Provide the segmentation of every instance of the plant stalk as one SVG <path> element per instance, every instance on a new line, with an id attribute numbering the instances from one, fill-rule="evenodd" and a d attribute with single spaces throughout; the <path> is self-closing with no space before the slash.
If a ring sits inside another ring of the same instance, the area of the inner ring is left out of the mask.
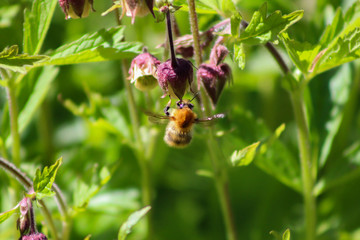
<path id="1" fill-rule="evenodd" d="M 20 153 L 20 137 L 18 127 L 18 112 L 16 94 L 16 86 L 15 82 L 11 79 L 8 79 L 8 85 L 6 89 L 8 99 L 9 109 L 10 121 L 11 129 L 12 143 L 13 141 L 12 148 L 12 161 L 14 162 L 15 166 L 19 167 L 21 162 Z"/>
<path id="2" fill-rule="evenodd" d="M 137 107 L 132 89 L 130 85 L 130 81 L 127 79 L 129 74 L 127 74 L 129 66 L 126 60 L 122 60 L 121 63 L 124 84 L 128 98 L 128 109 L 129 109 L 133 132 L 136 145 L 136 155 L 138 163 L 140 168 L 142 180 L 141 179 L 142 198 L 142 202 L 143 206 L 151 206 L 152 202 L 152 194 L 151 171 L 151 167 L 149 159 L 146 158 L 145 153 L 145 147 L 141 137 L 140 128 L 140 122 L 138 116 Z M 147 234 L 147 239 L 153 239 L 153 232 L 152 215 L 150 211 L 146 216 L 147 218 L 147 225 L 148 229 Z M 115 10 L 115 15 L 118 25 L 121 25 L 120 16 L 118 8 L 116 12 Z"/>
<path id="3" fill-rule="evenodd" d="M 298 145 L 300 153 L 300 160 L 303 188 L 304 207 L 306 235 L 306 240 L 316 240 L 316 197 L 313 190 L 314 190 L 315 179 L 314 178 L 317 174 L 312 175 L 315 167 L 311 155 L 311 148 L 309 127 L 307 122 L 304 97 L 304 87 L 306 87 L 305 83 L 298 83 L 296 87 L 291 81 L 290 84 L 291 87 L 289 91 L 294 113 L 295 120 L 297 125 L 298 139 Z M 272 43 L 268 42 L 264 45 L 272 55 L 280 67 L 285 76 L 291 73 L 285 62 L 277 50 Z M 246 21 L 242 21 L 242 25 L 245 29 L 248 24 Z"/>
<path id="4" fill-rule="evenodd" d="M 175 68 L 179 65 L 178 64 L 176 57 L 173 40 L 172 30 L 172 26 L 170 12 L 168 9 L 166 12 L 166 20 L 168 36 L 169 47 L 171 58 L 171 64 L 173 68 Z"/>
<path id="5" fill-rule="evenodd" d="M 208 135 L 207 146 L 210 157 L 212 163 L 214 174 L 214 180 L 223 216 L 228 240 L 237 240 L 237 235 L 234 220 L 232 213 L 231 201 L 230 200 L 228 188 L 228 179 L 226 165 L 225 166 L 226 161 L 223 157 L 223 155 L 219 145 L 214 136 L 214 130 L 211 128 L 209 128 Z M 196 65 L 199 66 L 202 62 L 202 56 L 201 52 L 199 32 L 197 20 L 197 16 L 195 8 L 195 0 L 188 0 L 189 10 L 191 29 L 193 37 L 194 43 L 195 57 Z M 205 116 L 209 116 L 211 113 L 211 108 L 205 92 L 203 88 L 201 88 L 201 100 L 203 104 L 202 115 Z"/>
<path id="6" fill-rule="evenodd" d="M 302 175 L 303 187 L 303 194 L 305 206 L 305 215 L 306 237 L 307 240 L 316 240 L 316 198 L 313 191 L 314 185 L 314 181 L 312 173 L 313 171 L 313 165 L 311 155 L 309 128 L 306 119 L 305 108 L 303 96 L 303 91 L 301 87 L 297 90 L 290 92 L 296 122 L 297 124 L 298 138 L 298 142 L 300 154 L 301 171 Z"/>

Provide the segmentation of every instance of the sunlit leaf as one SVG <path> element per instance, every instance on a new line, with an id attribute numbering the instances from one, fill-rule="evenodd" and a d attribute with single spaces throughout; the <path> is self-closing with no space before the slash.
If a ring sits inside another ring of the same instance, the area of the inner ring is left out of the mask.
<path id="1" fill-rule="evenodd" d="M 23 29 L 24 29 L 23 39 L 24 51 L 25 53 L 34 54 L 38 54 L 45 38 L 52 19 L 52 17 L 56 7 L 58 0 L 34 0 L 32 5 L 31 12 L 27 8 L 25 11 L 25 16 Z"/>
<path id="2" fill-rule="evenodd" d="M 98 31 L 92 34 L 86 34 L 79 39 L 69 44 L 60 47 L 50 54 L 50 59 L 39 64 L 40 65 L 62 65 L 82 63 L 105 61 L 129 58 L 141 53 L 142 43 L 134 42 L 123 42 L 125 26 L 118 26 L 106 30 L 104 29 Z"/>
<path id="3" fill-rule="evenodd" d="M 127 222 L 124 222 L 120 228 L 118 235 L 118 240 L 125 240 L 130 233 L 131 233 L 132 229 L 135 225 L 137 223 L 146 215 L 151 208 L 150 206 L 147 206 L 131 214 L 126 221 Z"/>
<path id="4" fill-rule="evenodd" d="M 44 197 L 52 196 L 55 194 L 51 189 L 53 183 L 54 183 L 57 172 L 59 168 L 62 163 L 62 158 L 59 158 L 54 164 L 49 167 L 45 166 L 42 172 L 40 169 L 36 169 L 36 173 L 33 181 L 33 185 L 34 191 L 36 195 L 37 200 L 41 200 Z"/>
<path id="5" fill-rule="evenodd" d="M 234 62 L 237 63 L 240 69 L 244 69 L 245 67 L 245 52 L 244 47 L 242 43 L 239 44 L 235 43 L 234 46 Z"/>
<path id="6" fill-rule="evenodd" d="M 0 51 L 0 68 L 7 70 L 13 71 L 15 72 L 26 73 L 26 67 L 34 65 L 37 62 L 48 58 L 47 56 L 39 55 L 35 56 L 31 56 L 27 54 L 19 54 L 18 51 L 18 47 L 17 45 L 13 45 L 13 46 L 5 48 L 1 53 Z"/>
<path id="7" fill-rule="evenodd" d="M 13 208 L 5 212 L 1 213 L 0 214 L 0 224 L 9 218 L 15 213 L 19 206 L 19 204 L 17 205 Z"/>
<path id="8" fill-rule="evenodd" d="M 256 142 L 238 151 L 234 151 L 230 159 L 233 166 L 246 166 L 250 164 L 253 160 L 256 154 L 257 149 L 260 143 L 261 142 Z"/>
<path id="9" fill-rule="evenodd" d="M 290 240 L 290 229 L 286 229 L 282 236 L 282 240 Z"/>
<path id="10" fill-rule="evenodd" d="M 233 37 L 237 37 L 239 35 L 240 25 L 242 19 L 242 15 L 241 17 L 240 13 L 236 12 L 236 13 L 232 15 L 230 21 L 231 19 L 231 34 Z"/>
<path id="11" fill-rule="evenodd" d="M 309 71 L 311 67 L 313 62 L 317 55 L 321 47 L 320 45 L 313 45 L 307 42 L 299 42 L 290 38 L 286 32 L 280 34 L 280 38 L 282 41 L 291 59 L 298 69 L 306 75 Z"/>
<path id="12" fill-rule="evenodd" d="M 301 19 L 303 15 L 303 10 L 298 10 L 286 15 L 282 15 L 280 11 L 276 11 L 268 16 L 267 15 L 267 3 L 265 2 L 258 11 L 255 11 L 249 24 L 245 29 L 241 31 L 240 36 L 237 40 L 249 44 L 263 44 L 269 41 L 274 41 L 277 37 L 278 34 L 283 32 L 289 27 Z"/>

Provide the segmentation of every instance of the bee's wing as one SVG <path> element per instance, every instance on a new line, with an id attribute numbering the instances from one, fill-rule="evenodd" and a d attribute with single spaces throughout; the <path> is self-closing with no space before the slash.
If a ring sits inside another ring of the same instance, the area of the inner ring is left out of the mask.
<path id="1" fill-rule="evenodd" d="M 157 124 L 167 124 L 169 122 L 170 116 L 163 115 L 148 111 L 144 111 L 145 114 L 148 115 L 148 118 L 150 122 Z"/>
<path id="2" fill-rule="evenodd" d="M 225 114 L 220 113 L 222 114 L 217 114 L 207 118 L 200 119 L 196 119 L 196 121 L 195 122 L 203 126 L 211 126 L 216 123 L 218 119 L 226 117 L 225 116 Z"/>

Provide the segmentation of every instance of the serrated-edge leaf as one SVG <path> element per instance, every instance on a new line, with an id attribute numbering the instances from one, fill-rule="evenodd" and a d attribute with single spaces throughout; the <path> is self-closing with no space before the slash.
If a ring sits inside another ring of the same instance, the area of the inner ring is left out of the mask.
<path id="1" fill-rule="evenodd" d="M 260 141 L 258 141 L 238 151 L 234 151 L 231 157 L 231 162 L 233 166 L 246 166 L 250 164 L 254 159 L 256 154 L 257 149 L 260 143 Z"/>
<path id="2" fill-rule="evenodd" d="M 49 67 L 44 67 L 35 85 L 33 90 L 24 107 L 21 111 L 19 115 L 19 133 L 22 133 L 28 125 L 33 117 L 36 111 L 39 107 L 45 98 L 50 88 L 52 83 L 58 74 L 59 70 L 58 68 L 51 66 L 47 66 Z M 9 135 L 6 142 L 6 146 L 9 147 L 12 143 L 12 139 Z"/>
<path id="3" fill-rule="evenodd" d="M 298 10 L 286 15 L 282 15 L 280 11 L 276 11 L 268 16 L 266 16 L 267 6 L 266 1 L 257 12 L 255 11 L 249 24 L 240 34 L 238 41 L 242 41 L 249 44 L 261 44 L 265 43 L 269 41 L 274 41 L 279 33 L 281 33 L 288 29 L 292 25 L 301 19 L 303 16 L 304 10 Z"/>
<path id="4" fill-rule="evenodd" d="M 303 74 L 307 75 L 309 72 L 312 66 L 314 59 L 316 58 L 321 46 L 319 45 L 313 45 L 307 42 L 299 42 L 290 38 L 288 34 L 285 32 L 279 35 L 279 36 L 285 47 L 291 59 L 296 66 Z"/>
<path id="5" fill-rule="evenodd" d="M 16 211 L 19 206 L 19 205 L 18 203 L 15 207 L 5 212 L 1 213 L 0 214 L 0 224 L 12 216 Z"/>
<path id="6" fill-rule="evenodd" d="M 80 63 L 95 62 L 129 58 L 137 54 L 141 53 L 142 43 L 136 42 L 122 42 L 125 28 L 124 25 L 107 29 L 102 29 L 94 33 L 85 35 L 71 43 L 61 46 L 50 54 L 50 59 L 41 63 L 37 66 L 48 65 L 63 65 Z"/>
<path id="7" fill-rule="evenodd" d="M 327 26 L 322 35 L 319 43 L 322 47 L 326 47 L 336 36 L 340 33 L 344 26 L 344 19 L 341 8 L 339 7 L 337 10 L 331 25 Z"/>
<path id="8" fill-rule="evenodd" d="M 232 15 L 230 19 L 231 31 L 231 35 L 235 37 L 239 36 L 240 25 L 242 18 L 241 14 L 238 12 L 236 12 L 236 13 Z"/>
<path id="9" fill-rule="evenodd" d="M 17 45 L 13 45 L 9 47 L 7 47 L 1 52 L 0 53 L 0 68 L 6 69 L 11 71 L 23 73 L 26 73 L 26 68 L 27 66 L 31 66 L 38 62 L 42 60 L 45 60 L 49 57 L 42 55 L 34 55 L 34 56 L 26 54 L 18 54 L 18 47 Z"/>
<path id="10" fill-rule="evenodd" d="M 315 64 L 314 70 L 314 74 L 318 74 L 325 71 L 343 64 L 354 60 L 360 57 L 360 27 L 357 27 L 349 31 L 350 30 L 346 29 L 325 49 L 323 53 Z"/>
<path id="11" fill-rule="evenodd" d="M 132 229 L 135 225 L 137 223 L 148 213 L 151 208 L 151 206 L 147 206 L 131 214 L 125 222 L 121 225 L 118 235 L 118 240 L 125 240 L 127 236 L 131 233 Z"/>
<path id="12" fill-rule="evenodd" d="M 59 158 L 54 164 L 49 167 L 44 167 L 43 171 L 40 171 L 40 169 L 37 169 L 33 182 L 34 193 L 35 192 L 36 192 L 36 196 L 38 200 L 40 200 L 44 197 L 46 196 L 50 196 L 54 195 L 54 194 L 51 189 L 52 185 L 55 180 L 56 175 L 59 168 L 62 163 L 62 158 Z"/>

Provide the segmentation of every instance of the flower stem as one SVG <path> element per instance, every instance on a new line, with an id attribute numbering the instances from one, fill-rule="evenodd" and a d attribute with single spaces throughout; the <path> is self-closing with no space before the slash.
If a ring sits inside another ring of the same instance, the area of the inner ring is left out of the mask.
<path id="1" fill-rule="evenodd" d="M 170 12 L 169 10 L 166 10 L 166 20 L 168 36 L 168 41 L 170 46 L 169 46 L 171 58 L 171 64 L 173 68 L 176 68 L 178 65 L 174 48 L 173 38 L 172 31 L 172 26 Z"/>
<path id="2" fill-rule="evenodd" d="M 222 152 L 214 136 L 214 132 L 212 128 L 209 128 L 208 136 L 207 145 L 208 150 L 212 164 L 214 173 L 214 179 L 216 188 L 225 224 L 226 231 L 228 240 L 236 240 L 237 236 L 234 221 L 232 214 L 232 209 L 228 189 L 228 179 L 226 165 L 225 166 L 226 161 L 223 157 Z M 190 19 L 191 29 L 193 37 L 194 43 L 195 57 L 196 65 L 199 66 L 202 62 L 202 57 L 201 53 L 199 32 L 197 20 L 197 16 L 195 8 L 195 0 L 188 0 Z M 211 112 L 211 108 L 205 92 L 203 88 L 201 88 L 201 98 L 203 105 L 202 114 L 209 116 Z"/>
<path id="3" fill-rule="evenodd" d="M 306 240 L 316 240 L 316 197 L 313 192 L 316 173 L 313 175 L 315 169 L 314 162 L 312 162 L 310 137 L 309 128 L 306 117 L 306 108 L 304 98 L 304 88 L 306 87 L 305 83 L 300 82 L 295 85 L 294 80 L 290 79 L 292 76 L 290 70 L 277 50 L 272 43 L 268 42 L 264 45 L 269 51 L 277 62 L 285 76 L 287 76 L 291 87 L 290 88 L 289 92 L 293 108 L 295 119 L 297 125 L 298 139 L 298 145 L 300 153 L 300 159 L 301 171 L 303 186 L 304 209 L 305 217 Z M 246 21 L 240 22 L 245 29 L 248 25 Z"/>
<path id="4" fill-rule="evenodd" d="M 16 96 L 16 85 L 12 78 L 8 79 L 8 85 L 6 89 L 8 100 L 9 105 L 10 123 L 11 127 L 12 145 L 12 159 L 15 165 L 19 168 L 21 160 L 20 157 L 20 137 L 18 129 L 18 112 Z"/>

